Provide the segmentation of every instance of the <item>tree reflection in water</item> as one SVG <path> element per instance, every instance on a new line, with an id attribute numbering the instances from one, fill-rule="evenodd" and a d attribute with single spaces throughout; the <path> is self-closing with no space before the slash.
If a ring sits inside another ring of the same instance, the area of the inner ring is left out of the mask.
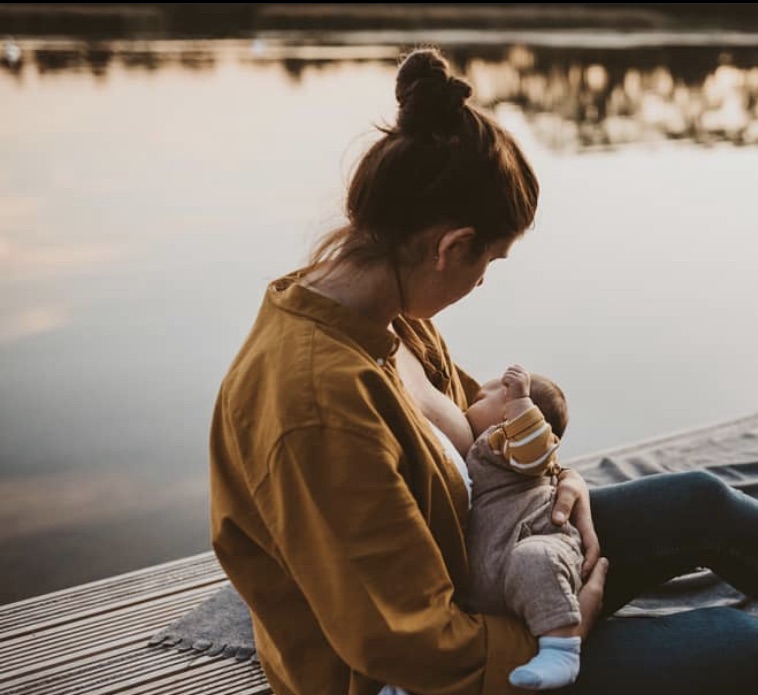
<path id="1" fill-rule="evenodd" d="M 490 107 L 511 103 L 523 109 L 540 139 L 553 149 L 580 151 L 668 139 L 680 139 L 706 145 L 724 141 L 736 145 L 758 145 L 758 37 L 755 43 L 690 45 L 595 47 L 516 44 L 502 45 L 490 39 L 480 45 L 456 44 L 441 47 L 475 85 L 478 99 Z M 221 60 L 234 60 L 253 66 L 276 61 L 295 82 L 308 70 L 325 69 L 349 62 L 381 61 L 393 69 L 401 49 L 395 44 L 357 43 L 304 43 L 283 35 L 275 39 L 257 38 L 252 41 L 174 40 L 148 41 L 19 41 L 20 57 L 15 60 L 0 59 L 3 70 L 22 85 L 25 73 L 34 69 L 41 77 L 63 72 L 88 72 L 103 81 L 114 66 L 150 72 L 170 67 L 192 70 L 213 70 Z"/>
<path id="2" fill-rule="evenodd" d="M 490 105 L 501 103 L 517 104 L 527 113 L 540 138 L 555 149 L 579 149 L 614 146 L 665 139 L 685 139 L 704 144 L 725 141 L 738 145 L 758 145 L 758 50 L 732 52 L 716 48 L 648 49 L 597 52 L 589 50 L 561 51 L 515 46 L 498 63 L 474 58 L 467 67 L 481 98 Z"/>

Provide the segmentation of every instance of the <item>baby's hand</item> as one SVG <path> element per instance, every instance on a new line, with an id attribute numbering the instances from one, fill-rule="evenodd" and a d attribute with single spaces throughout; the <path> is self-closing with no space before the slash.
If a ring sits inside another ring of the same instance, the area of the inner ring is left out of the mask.
<path id="1" fill-rule="evenodd" d="M 501 383 L 506 387 L 506 402 L 520 398 L 528 397 L 530 392 L 530 374 L 522 365 L 516 364 L 508 367 L 501 379 Z"/>

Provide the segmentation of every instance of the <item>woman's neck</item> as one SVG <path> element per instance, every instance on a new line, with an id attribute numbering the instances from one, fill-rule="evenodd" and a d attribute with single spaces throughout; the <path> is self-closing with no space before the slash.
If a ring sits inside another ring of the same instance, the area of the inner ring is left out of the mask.
<path id="1" fill-rule="evenodd" d="M 385 265 L 375 265 L 361 268 L 346 262 L 333 267 L 317 268 L 302 278 L 300 282 L 303 286 L 358 312 L 365 317 L 385 327 L 389 326 L 394 318 L 400 314 L 401 308 L 399 285 L 395 270 Z"/>

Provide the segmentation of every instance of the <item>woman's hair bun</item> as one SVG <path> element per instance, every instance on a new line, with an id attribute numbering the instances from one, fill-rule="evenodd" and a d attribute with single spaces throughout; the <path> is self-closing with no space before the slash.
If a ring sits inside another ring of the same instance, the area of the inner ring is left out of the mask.
<path id="1" fill-rule="evenodd" d="M 454 133 L 460 125 L 464 104 L 473 92 L 468 83 L 451 75 L 448 64 L 442 56 L 434 49 L 419 49 L 409 54 L 400 65 L 396 81 L 396 97 L 399 107 L 397 122 L 398 128 L 409 135 L 419 135 L 430 134 L 449 135 Z"/>

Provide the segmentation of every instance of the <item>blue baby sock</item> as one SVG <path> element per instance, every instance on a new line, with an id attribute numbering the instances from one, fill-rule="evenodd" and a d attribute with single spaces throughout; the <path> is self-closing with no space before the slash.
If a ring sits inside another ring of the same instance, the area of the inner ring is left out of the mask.
<path id="1" fill-rule="evenodd" d="M 539 652 L 529 662 L 513 670 L 508 678 L 512 685 L 523 688 L 535 690 L 558 688 L 573 683 L 578 676 L 580 663 L 581 638 L 577 636 L 571 637 L 552 637 L 547 636 L 539 638 Z"/>

